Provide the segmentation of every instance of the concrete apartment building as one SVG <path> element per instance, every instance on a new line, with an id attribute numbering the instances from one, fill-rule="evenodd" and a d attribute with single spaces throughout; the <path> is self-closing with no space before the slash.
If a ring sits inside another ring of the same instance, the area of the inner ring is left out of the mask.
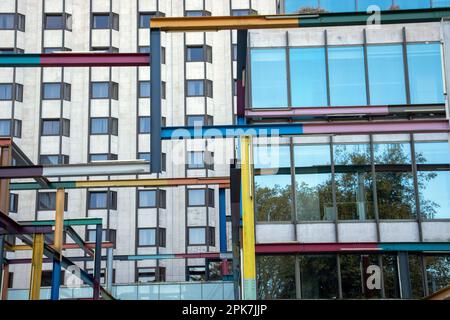
<path id="1" fill-rule="evenodd" d="M 279 299 L 394 298 L 420 298 L 438 290 L 450 283 L 450 155 L 447 132 L 390 133 L 381 133 L 348 135 L 334 134 L 285 137 L 277 139 L 254 139 L 257 290 L 258 298 Z M 246 83 L 246 103 L 249 121 L 258 121 L 265 117 L 271 122 L 307 121 L 328 125 L 334 121 L 394 121 L 449 120 L 446 81 L 450 35 L 448 21 L 370 26 L 319 27 L 278 30 L 249 30 L 248 37 Z M 67 68 L 0 68 L 0 136 L 14 136 L 14 142 L 36 163 L 48 165 L 110 160 L 150 159 L 150 67 Z M 0 53 L 47 53 L 65 51 L 149 52 L 149 20 L 151 16 L 210 16 L 291 13 L 365 11 L 368 5 L 377 4 L 384 10 L 423 10 L 450 7 L 450 1 L 275 0 L 5 0 L 0 2 Z M 169 188 L 129 188 L 97 190 L 67 190 L 66 218 L 103 217 L 104 239 L 115 243 L 114 255 L 133 255 L 208 252 L 219 252 L 219 196 L 217 187 L 194 186 Z M 162 117 L 165 126 L 236 124 L 237 35 L 235 31 L 212 32 L 168 33 L 162 35 Z M 120 298 L 155 298 L 150 294 L 135 293 L 134 284 L 153 282 L 221 281 L 220 260 L 198 259 L 114 261 L 114 282 L 117 286 L 115 294 Z M 163 146 L 164 171 L 153 178 L 229 176 L 229 162 L 236 157 L 233 139 L 164 141 Z M 9 216 L 18 221 L 54 219 L 54 194 L 40 191 L 13 191 Z M 279 116 L 278 111 L 303 108 L 357 107 L 344 115 L 306 117 Z M 11 289 L 27 289 L 30 275 L 28 264 L 9 268 Z M 233 286 L 228 284 L 220 298 L 233 298 Z M 89 229 L 76 229 L 89 241 L 94 236 Z M 381 280 L 372 283 L 368 271 L 375 269 Z M 47 286 L 52 273 L 48 271 L 41 285 Z M 16 252 L 14 258 L 30 257 L 28 253 Z M 227 223 L 228 243 L 231 248 L 231 227 Z M 51 270 L 51 264 L 45 264 L 43 270 Z M 230 195 L 227 191 L 227 216 Z M 272 118 L 265 113 L 275 111 Z M 93 268 L 89 262 L 82 267 Z"/>

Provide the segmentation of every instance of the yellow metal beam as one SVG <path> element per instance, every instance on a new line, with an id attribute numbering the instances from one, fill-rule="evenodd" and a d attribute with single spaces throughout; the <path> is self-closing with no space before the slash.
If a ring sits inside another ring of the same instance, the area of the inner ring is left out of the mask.
<path id="1" fill-rule="evenodd" d="M 54 247 L 57 252 L 61 254 L 63 247 L 63 242 L 64 220 L 64 211 L 65 193 L 64 189 L 58 189 L 56 193 L 56 209 L 55 220 L 54 243 Z"/>
<path id="2" fill-rule="evenodd" d="M 29 300 L 40 300 L 40 293 L 42 270 L 43 257 L 44 245 L 44 234 L 35 234 L 33 237 L 33 246 L 32 259 L 31 272 L 30 283 Z"/>
<path id="3" fill-rule="evenodd" d="M 242 202 L 243 238 L 243 244 L 242 248 L 243 252 L 243 299 L 248 300 L 256 300 L 256 274 L 255 251 L 255 229 L 254 218 L 255 220 L 254 209 L 253 162 L 252 141 L 251 136 L 242 136 L 240 140 L 241 156 L 241 182 L 242 186 L 241 191 Z"/>
<path id="4" fill-rule="evenodd" d="M 294 28 L 299 26 L 299 19 L 298 15 L 291 16 L 287 15 L 252 15 L 248 16 L 219 16 L 197 17 L 177 17 L 151 18 L 150 27 L 159 29 L 166 32 L 204 31 L 234 30 L 245 29 L 255 29 L 278 28 Z"/>
<path id="5" fill-rule="evenodd" d="M 225 185 L 229 185 L 229 178 L 225 177 L 216 177 L 212 178 L 182 178 L 160 179 L 118 180 L 101 180 L 79 181 L 76 182 L 76 188 L 93 188 L 116 187 L 168 187 L 172 186 L 193 185 L 199 185 L 203 184 L 208 185 L 212 184 Z"/>

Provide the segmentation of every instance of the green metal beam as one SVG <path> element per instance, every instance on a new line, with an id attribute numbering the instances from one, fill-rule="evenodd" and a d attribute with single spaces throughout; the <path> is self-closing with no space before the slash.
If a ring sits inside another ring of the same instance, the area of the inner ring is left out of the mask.
<path id="1" fill-rule="evenodd" d="M 100 218 L 82 218 L 80 219 L 72 219 L 64 220 L 64 226 L 81 226 L 98 225 L 102 225 L 102 219 Z M 41 220 L 39 221 L 27 221 L 19 222 L 21 225 L 26 226 L 54 226 L 56 221 L 52 220 Z"/>

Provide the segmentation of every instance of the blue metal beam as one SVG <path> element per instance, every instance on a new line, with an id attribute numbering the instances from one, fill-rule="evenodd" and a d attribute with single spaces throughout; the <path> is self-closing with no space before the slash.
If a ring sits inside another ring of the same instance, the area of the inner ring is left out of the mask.
<path id="1" fill-rule="evenodd" d="M 208 126 L 196 127 L 192 126 L 184 127 L 166 127 L 162 128 L 161 135 L 162 140 L 190 139 L 197 138 L 228 138 L 237 137 L 245 135 L 256 136 L 265 136 L 267 137 L 272 136 L 295 135 L 303 134 L 303 124 L 274 124 L 252 125 L 242 124 L 240 125 L 226 125 Z"/>
<path id="2" fill-rule="evenodd" d="M 151 156 L 150 173 L 159 173 L 162 171 L 161 132 L 161 103 L 162 95 L 161 91 L 162 87 L 161 76 L 161 31 L 158 29 L 150 29 L 150 40 L 151 62 L 150 74 L 151 86 L 151 129 L 150 150 Z"/>

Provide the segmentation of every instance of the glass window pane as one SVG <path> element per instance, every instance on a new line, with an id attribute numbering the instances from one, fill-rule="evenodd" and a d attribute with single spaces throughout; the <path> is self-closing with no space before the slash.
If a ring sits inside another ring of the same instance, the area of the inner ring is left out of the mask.
<path id="1" fill-rule="evenodd" d="M 94 161 L 104 161 L 108 160 L 108 154 L 91 154 L 90 156 L 90 160 L 91 162 Z"/>
<path id="2" fill-rule="evenodd" d="M 377 6 L 382 10 L 388 10 L 392 8 L 392 6 L 393 0 L 359 0 L 357 1 L 358 11 L 360 11 L 367 12 L 368 8 L 373 5 Z"/>
<path id="3" fill-rule="evenodd" d="M 49 83 L 45 84 L 44 85 L 44 99 L 60 99 L 61 97 L 61 84 L 57 83 L 53 84 L 47 84 Z"/>
<path id="4" fill-rule="evenodd" d="M 439 142 L 415 142 L 415 152 L 416 160 L 417 164 L 450 164 L 450 149 L 448 142 L 444 141 Z"/>
<path id="5" fill-rule="evenodd" d="M 200 152 L 202 151 L 198 152 L 189 152 L 188 155 L 188 168 L 193 169 L 200 169 L 205 167 L 204 152 Z"/>
<path id="6" fill-rule="evenodd" d="M 93 20 L 93 28 L 96 29 L 106 29 L 110 27 L 109 20 L 109 15 L 94 15 Z"/>
<path id="7" fill-rule="evenodd" d="M 187 80 L 187 95 L 190 96 L 203 96 L 204 94 L 204 81 L 202 80 Z"/>
<path id="8" fill-rule="evenodd" d="M 450 282 L 450 256 L 446 255 L 440 256 L 425 256 L 425 261 L 429 292 L 430 294 L 440 290 L 441 289 L 448 286 Z"/>
<path id="9" fill-rule="evenodd" d="M 139 229 L 139 246 L 152 246 L 156 244 L 156 230 L 154 229 Z"/>
<path id="10" fill-rule="evenodd" d="M 444 103 L 443 84 L 440 45 L 439 43 L 433 43 L 431 44 L 408 44 L 407 46 L 410 87 L 411 103 L 415 104 L 440 103 Z"/>
<path id="11" fill-rule="evenodd" d="M 254 177 L 255 201 L 255 205 L 256 221 L 291 221 L 293 208 L 292 205 L 291 174 L 279 174 L 277 175 L 259 175 Z"/>
<path id="12" fill-rule="evenodd" d="M 292 105 L 296 107 L 324 106 L 328 105 L 327 99 L 325 55 L 325 48 L 297 48 L 295 49 L 290 49 L 290 71 L 291 83 Z"/>
<path id="13" fill-rule="evenodd" d="M 89 207 L 90 209 L 103 208 L 107 208 L 107 192 L 96 192 L 94 193 L 89 193 Z"/>
<path id="14" fill-rule="evenodd" d="M 58 120 L 43 120 L 42 126 L 43 124 L 42 131 L 42 135 L 59 135 L 60 131 L 60 121 Z"/>
<path id="15" fill-rule="evenodd" d="M 420 211 L 423 219 L 450 219 L 450 171 L 419 171 L 418 174 L 419 198 L 420 202 Z"/>
<path id="16" fill-rule="evenodd" d="M 204 228 L 189 228 L 189 235 L 188 233 L 189 241 L 189 245 L 198 245 L 205 244 L 206 242 L 206 229 Z"/>
<path id="17" fill-rule="evenodd" d="M 331 163 L 330 146 L 327 144 L 320 144 L 322 145 L 316 144 L 318 145 L 298 145 L 294 146 L 294 162 L 296 167 L 310 167 L 324 165 L 330 165 Z"/>
<path id="18" fill-rule="evenodd" d="M 372 45 L 367 47 L 369 76 L 370 94 L 371 105 L 396 104 L 406 104 L 405 78 L 404 74 L 403 57 L 403 50 L 401 45 Z"/>
<path id="19" fill-rule="evenodd" d="M 257 277 L 258 299 L 296 299 L 295 270 L 295 256 L 257 256 L 256 260 L 257 270 Z"/>
<path id="20" fill-rule="evenodd" d="M 415 215 L 415 196 L 413 178 L 412 173 L 406 172 L 377 172 L 376 175 L 377 193 L 379 213 L 380 219 L 413 219 Z"/>
<path id="21" fill-rule="evenodd" d="M 415 9 L 426 8 L 430 8 L 430 0 L 395 0 L 395 5 L 398 6 L 398 9 L 403 9 L 401 10 L 408 9 Z"/>
<path id="22" fill-rule="evenodd" d="M 139 97 L 142 98 L 149 98 L 151 94 L 151 90 L 150 81 L 143 81 L 139 82 Z"/>
<path id="23" fill-rule="evenodd" d="M 106 118 L 93 118 L 95 119 L 91 119 L 91 133 L 94 134 L 108 134 L 108 119 Z"/>
<path id="24" fill-rule="evenodd" d="M 296 184 L 296 194 L 297 210 L 296 214 L 298 220 L 307 221 L 316 221 L 325 220 L 329 221 L 334 220 L 334 213 L 332 199 L 331 177 L 331 173 L 309 173 L 305 174 L 295 174 Z"/>
<path id="25" fill-rule="evenodd" d="M 365 78 L 364 55 L 362 46 L 345 46 L 343 47 L 331 47 L 328 49 L 329 59 L 330 96 L 332 106 L 352 106 L 367 105 Z"/>
<path id="26" fill-rule="evenodd" d="M 0 136 L 10 136 L 11 132 L 11 121 L 9 120 L 0 120 Z"/>
<path id="27" fill-rule="evenodd" d="M 0 84 L 0 100 L 12 100 L 13 85 L 11 84 Z"/>
<path id="28" fill-rule="evenodd" d="M 188 205 L 191 206 L 201 206 L 205 205 L 205 190 L 203 189 L 192 189 L 188 190 Z"/>
<path id="29" fill-rule="evenodd" d="M 187 126 L 203 126 L 204 124 L 204 116 L 187 116 Z"/>
<path id="30" fill-rule="evenodd" d="M 351 220 L 365 220 L 374 218 L 373 205 L 373 187 L 370 162 L 370 148 L 369 144 L 335 144 L 333 147 L 335 166 L 335 174 L 336 196 L 338 216 L 342 220 L 350 219 Z"/>
<path id="31" fill-rule="evenodd" d="M 41 210 L 54 210 L 56 206 L 56 193 L 52 193 L 46 192 L 48 193 L 39 193 L 38 196 L 38 209 Z"/>
<path id="32" fill-rule="evenodd" d="M 410 143 L 374 143 L 374 156 L 375 164 L 411 164 L 411 152 Z"/>
<path id="33" fill-rule="evenodd" d="M 450 0 L 432 0 L 432 7 L 436 7 L 434 8 L 441 7 L 450 7 Z"/>
<path id="34" fill-rule="evenodd" d="M 319 7 L 318 2 L 318 0 L 285 0 L 285 13 L 306 13 L 310 12 L 313 8 L 317 8 Z"/>
<path id="35" fill-rule="evenodd" d="M 108 98 L 109 96 L 109 83 L 105 82 L 107 83 L 92 83 L 92 98 Z"/>
<path id="36" fill-rule="evenodd" d="M 140 16 L 139 23 L 139 27 L 142 28 L 150 28 L 150 19 L 156 14 L 152 13 L 141 13 Z"/>
<path id="37" fill-rule="evenodd" d="M 151 118 L 149 117 L 139 117 L 139 133 L 150 133 L 151 127 Z"/>
<path id="38" fill-rule="evenodd" d="M 204 61 L 204 47 L 202 46 L 198 46 L 196 47 L 188 47 L 187 50 L 187 61 L 191 62 L 200 61 Z"/>
<path id="39" fill-rule="evenodd" d="M 251 52 L 251 72 L 252 104 L 252 108 L 288 107 L 287 90 L 286 57 L 286 49 L 253 49 Z"/>
<path id="40" fill-rule="evenodd" d="M 320 6 L 328 12 L 352 12 L 356 11 L 356 1 L 354 0 L 320 0 Z"/>
<path id="41" fill-rule="evenodd" d="M 13 14 L 0 14 L 0 29 L 14 29 L 15 25 L 14 23 L 14 19 L 15 15 Z"/>
<path id="42" fill-rule="evenodd" d="M 263 168 L 271 168 L 275 169 L 280 168 L 290 168 L 290 149 L 289 145 L 281 145 L 271 144 L 269 145 L 259 145 L 255 146 L 253 154 L 254 158 L 254 168 L 258 169 Z"/>
<path id="43" fill-rule="evenodd" d="M 59 156 L 57 155 L 41 155 L 40 158 L 40 164 L 45 165 L 55 165 L 59 164 Z"/>
<path id="44" fill-rule="evenodd" d="M 139 191 L 139 207 L 156 207 L 156 191 L 152 190 L 150 191 Z"/>
<path id="45" fill-rule="evenodd" d="M 48 29 L 63 29 L 64 27 L 63 19 L 63 15 L 47 15 L 45 19 L 45 28 Z"/>
<path id="46" fill-rule="evenodd" d="M 301 295 L 302 299 L 336 299 L 338 295 L 337 266 L 335 255 L 319 255 L 315 256 L 309 255 L 300 256 L 300 268 L 301 290 Z"/>
<path id="47" fill-rule="evenodd" d="M 400 288 L 398 275 L 398 271 L 397 256 L 392 254 L 393 255 L 383 255 L 382 258 L 383 269 L 382 270 L 383 274 L 385 297 L 388 298 L 400 298 Z M 414 278 L 413 273 L 414 275 L 415 270 L 420 269 L 420 267 L 417 263 L 414 267 L 410 266 L 410 274 L 411 284 L 414 290 L 415 283 L 414 282 Z"/>

